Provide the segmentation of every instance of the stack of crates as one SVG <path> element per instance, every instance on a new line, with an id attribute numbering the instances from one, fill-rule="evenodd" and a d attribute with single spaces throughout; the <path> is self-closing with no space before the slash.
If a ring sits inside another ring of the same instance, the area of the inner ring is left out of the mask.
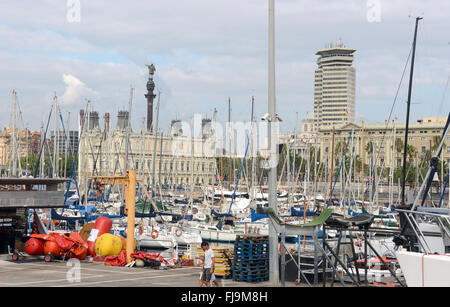
<path id="1" fill-rule="evenodd" d="M 245 235 L 238 235 L 234 244 L 233 278 L 234 281 L 243 282 L 256 283 L 269 280 L 269 243 L 268 236 L 252 235 L 247 234 Z"/>
<path id="2" fill-rule="evenodd" d="M 233 255 L 233 247 L 211 247 L 214 253 L 215 259 L 215 269 L 214 273 L 217 278 L 227 279 L 231 279 L 232 275 Z M 204 251 L 200 248 L 198 248 L 197 251 L 199 257 L 204 257 Z"/>

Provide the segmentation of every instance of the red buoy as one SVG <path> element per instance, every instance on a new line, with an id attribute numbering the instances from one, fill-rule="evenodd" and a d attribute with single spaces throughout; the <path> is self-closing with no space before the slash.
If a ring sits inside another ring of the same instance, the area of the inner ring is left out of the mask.
<path id="1" fill-rule="evenodd" d="M 62 256 L 62 252 L 60 248 L 56 242 L 51 240 L 46 240 L 44 246 L 44 253 L 45 255 L 50 254 L 56 258 L 60 258 Z"/>
<path id="2" fill-rule="evenodd" d="M 26 242 L 25 246 L 25 250 L 27 254 L 32 255 L 44 255 L 44 241 L 36 238 L 31 238 Z"/>
<path id="3" fill-rule="evenodd" d="M 110 230 L 112 226 L 112 220 L 108 218 L 104 217 L 98 217 L 95 222 L 88 239 L 88 255 L 95 256 L 95 243 L 98 237 L 105 233 L 109 233 Z"/>

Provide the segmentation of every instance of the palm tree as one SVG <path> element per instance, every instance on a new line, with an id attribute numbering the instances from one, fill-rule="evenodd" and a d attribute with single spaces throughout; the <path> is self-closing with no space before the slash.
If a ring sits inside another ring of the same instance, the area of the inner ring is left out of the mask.
<path id="1" fill-rule="evenodd" d="M 341 152 L 343 153 L 345 149 L 346 145 L 346 143 L 342 141 L 338 142 L 335 146 L 335 156 L 338 156 Z"/>
<path id="2" fill-rule="evenodd" d="M 416 148 L 413 146 L 409 144 L 407 146 L 407 156 L 408 156 L 411 163 L 412 163 L 411 161 L 415 156 L 417 152 Z"/>
<path id="3" fill-rule="evenodd" d="M 371 141 L 369 141 L 366 146 L 365 149 L 368 154 L 372 154 L 373 152 L 373 142 Z"/>
<path id="4" fill-rule="evenodd" d="M 396 159 L 398 162 L 398 156 L 402 151 L 404 147 L 404 144 L 402 139 L 401 138 L 397 138 L 396 137 L 394 146 L 396 150 Z M 398 168 L 398 164 L 397 162 L 397 166 Z"/>
<path id="5" fill-rule="evenodd" d="M 433 136 L 432 141 L 432 150 L 433 152 L 437 150 L 441 142 L 442 137 L 438 135 L 434 135 L 436 136 Z M 445 149 L 446 148 L 446 144 L 444 143 L 443 145 L 443 149 Z"/>

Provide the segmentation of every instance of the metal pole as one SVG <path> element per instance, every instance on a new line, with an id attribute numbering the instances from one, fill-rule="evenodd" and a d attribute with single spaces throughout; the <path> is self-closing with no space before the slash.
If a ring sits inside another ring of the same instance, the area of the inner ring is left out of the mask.
<path id="1" fill-rule="evenodd" d="M 277 158 L 278 154 L 276 146 L 273 146 L 277 140 L 274 139 L 272 135 L 272 125 L 275 118 L 276 107 L 275 94 L 275 55 L 274 40 L 275 36 L 274 25 L 275 21 L 274 12 L 274 0 L 269 0 L 269 26 L 268 30 L 269 34 L 268 51 L 269 56 L 268 71 L 268 82 L 269 86 L 268 91 L 268 108 L 270 121 L 268 127 L 268 132 L 269 148 L 275 150 L 270 154 Z M 279 265 L 277 249 L 278 239 L 278 235 L 273 226 L 269 225 L 269 252 L 270 282 L 274 283 L 279 281 L 279 274 L 278 265 Z M 269 207 L 273 209 L 276 213 L 277 205 L 277 196 L 276 192 L 277 180 L 277 165 L 270 165 L 268 178 L 269 194 L 268 201 L 269 199 Z"/>
<path id="2" fill-rule="evenodd" d="M 285 232 L 282 232 L 281 235 L 281 242 L 282 246 L 281 251 L 281 287 L 285 287 L 285 274 L 286 266 L 285 255 L 286 251 L 285 242 Z"/>
<path id="3" fill-rule="evenodd" d="M 315 228 L 313 231 L 314 250 L 314 287 L 317 287 L 318 285 L 318 246 L 319 246 L 317 233 L 317 229 Z"/>

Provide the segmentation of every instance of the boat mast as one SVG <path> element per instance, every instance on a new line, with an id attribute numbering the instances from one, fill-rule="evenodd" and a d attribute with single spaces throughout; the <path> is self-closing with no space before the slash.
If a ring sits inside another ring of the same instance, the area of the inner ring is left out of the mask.
<path id="1" fill-rule="evenodd" d="M 401 203 L 403 205 L 405 205 L 405 196 L 406 174 L 406 166 L 407 152 L 409 123 L 410 109 L 411 101 L 412 85 L 413 79 L 414 65 L 416 46 L 418 23 L 423 17 L 417 17 L 416 19 L 414 37 L 411 63 L 410 74 L 407 105 L 406 125 L 405 130 L 404 148 L 403 161 L 403 168 L 402 179 L 403 177 L 401 196 L 402 194 Z"/>
<path id="2" fill-rule="evenodd" d="M 64 178 L 67 178 L 67 162 L 68 148 L 70 145 L 70 112 L 68 112 L 68 115 L 66 123 L 67 131 L 67 136 L 65 144 L 65 151 L 64 156 L 65 154 L 64 161 Z M 64 186 L 64 190 L 66 190 L 66 186 L 67 184 L 65 181 Z"/>
<path id="3" fill-rule="evenodd" d="M 87 108 L 87 112 L 86 116 L 87 120 L 87 124 L 84 125 L 85 129 L 85 157 L 84 166 L 85 164 L 84 171 L 84 176 L 85 174 L 84 183 L 84 194 L 85 198 L 84 201 L 85 209 L 87 212 L 88 198 L 88 153 L 89 135 L 90 115 L 91 109 L 90 100 L 88 100 Z"/>
<path id="4" fill-rule="evenodd" d="M 334 154 L 335 132 L 335 128 L 333 125 L 332 134 L 332 138 L 331 157 L 331 162 L 330 175 L 329 173 L 330 179 L 330 206 L 333 204 L 332 199 L 333 186 L 334 162 Z"/>
<path id="5" fill-rule="evenodd" d="M 13 177 L 17 177 L 17 173 L 16 164 L 17 164 L 16 157 L 17 157 L 16 152 L 16 102 L 17 94 L 15 90 L 13 90 L 13 108 L 12 113 L 11 134 L 12 141 L 11 148 L 11 154 L 12 168 L 11 166 L 9 175 Z"/>
<path id="6" fill-rule="evenodd" d="M 126 143 L 125 150 L 124 172 L 123 170 L 125 176 L 127 169 L 128 171 L 128 153 L 131 146 L 130 143 L 129 136 L 130 138 L 131 122 L 131 111 L 132 107 L 133 91 L 134 91 L 133 87 L 130 87 L 130 94 L 128 110 L 128 117 L 126 133 L 125 140 Z"/>
<path id="7" fill-rule="evenodd" d="M 393 197 L 394 173 L 394 162 L 395 156 L 394 154 L 396 150 L 396 122 L 397 121 L 393 120 L 393 145 L 391 155 L 391 166 L 390 173 L 389 192 L 389 205 L 392 205 L 393 201 Z"/>
<path id="8" fill-rule="evenodd" d="M 254 148 L 254 139 L 255 141 L 254 134 L 254 96 L 252 96 L 252 100 L 251 119 L 251 152 L 252 162 L 251 173 L 252 171 L 251 178 L 251 189 L 250 198 L 252 202 L 255 198 L 256 196 L 255 189 L 255 169 L 256 171 L 255 165 L 256 159 L 255 161 L 256 156 Z"/>
<path id="9" fill-rule="evenodd" d="M 44 154 L 41 154 L 40 157 L 40 170 L 39 174 L 40 174 L 39 178 L 43 178 L 44 176 Z M 40 129 L 41 135 L 41 143 L 40 145 L 42 149 L 43 147 L 45 151 L 44 142 L 45 142 L 44 133 L 44 123 L 42 120 L 41 125 L 41 131 Z"/>
<path id="10" fill-rule="evenodd" d="M 229 175 L 228 173 L 229 189 L 231 190 L 232 183 L 231 179 L 232 173 L 232 168 L 231 145 L 231 103 L 231 99 L 229 96 L 228 103 L 228 133 L 229 151 Z"/>
<path id="11" fill-rule="evenodd" d="M 154 130 L 152 127 L 153 135 L 153 147 L 152 168 L 152 173 L 153 171 L 152 180 L 152 197 L 154 197 L 156 193 L 156 155 L 157 141 L 158 127 L 158 123 L 160 100 L 160 91 L 158 91 L 158 98 L 156 108 L 156 122 Z"/>
<path id="12" fill-rule="evenodd" d="M 53 130 L 53 154 L 52 173 L 52 178 L 56 178 L 56 162 L 57 156 L 56 158 L 57 142 L 57 135 L 56 137 L 57 129 L 57 115 L 56 100 L 57 98 L 55 93 L 53 100 L 54 123 Z"/>

